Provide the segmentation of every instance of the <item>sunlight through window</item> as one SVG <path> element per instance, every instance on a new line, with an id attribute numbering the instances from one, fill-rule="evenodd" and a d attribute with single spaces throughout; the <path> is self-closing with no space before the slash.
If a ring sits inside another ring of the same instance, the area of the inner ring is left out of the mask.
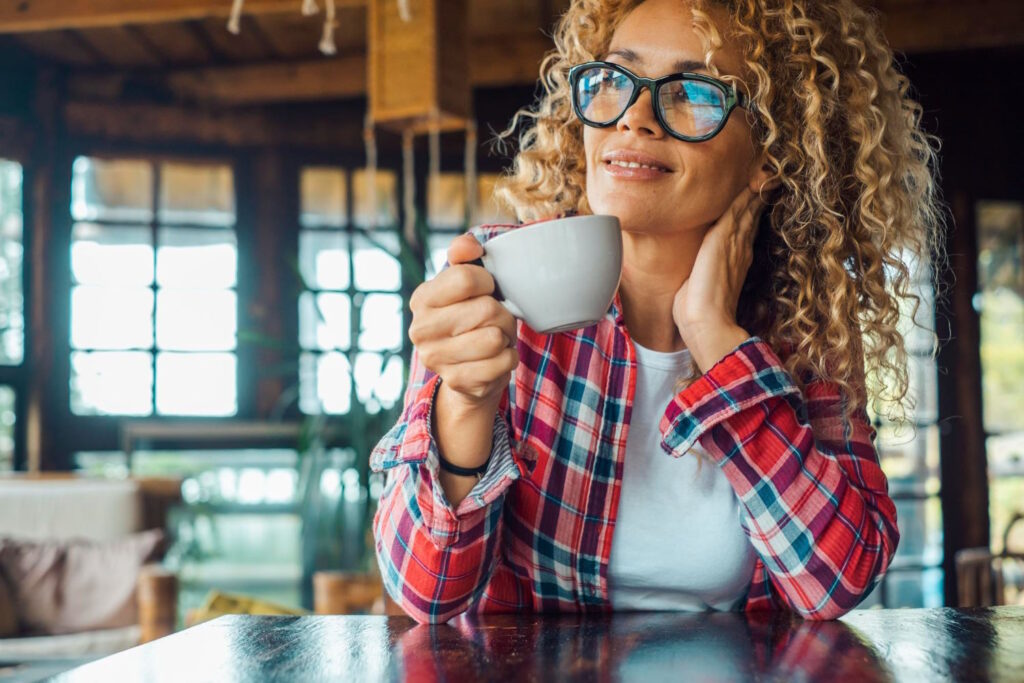
<path id="1" fill-rule="evenodd" d="M 71 253 L 71 409 L 80 415 L 234 415 L 237 411 L 237 370 L 234 352 L 237 346 L 237 252 L 233 176 L 227 165 L 79 157 L 72 166 L 71 211 L 73 219 Z"/>

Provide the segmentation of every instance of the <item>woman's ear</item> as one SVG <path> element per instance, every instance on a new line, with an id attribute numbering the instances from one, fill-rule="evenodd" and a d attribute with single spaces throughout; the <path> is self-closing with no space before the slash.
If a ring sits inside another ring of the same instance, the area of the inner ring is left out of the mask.
<path id="1" fill-rule="evenodd" d="M 760 194 L 769 193 L 780 186 L 781 182 L 772 166 L 762 153 L 752 164 L 750 178 L 748 185 L 749 189 L 754 192 Z"/>

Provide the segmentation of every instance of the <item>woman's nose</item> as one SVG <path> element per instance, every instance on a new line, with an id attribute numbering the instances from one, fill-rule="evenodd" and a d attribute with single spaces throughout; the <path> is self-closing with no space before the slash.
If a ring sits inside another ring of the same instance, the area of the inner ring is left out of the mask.
<path id="1" fill-rule="evenodd" d="M 657 138 L 663 136 L 664 132 L 659 124 L 655 115 L 651 93 L 648 88 L 644 88 L 634 103 L 626 111 L 616 124 L 617 130 L 621 132 L 628 130 L 641 134 Z"/>

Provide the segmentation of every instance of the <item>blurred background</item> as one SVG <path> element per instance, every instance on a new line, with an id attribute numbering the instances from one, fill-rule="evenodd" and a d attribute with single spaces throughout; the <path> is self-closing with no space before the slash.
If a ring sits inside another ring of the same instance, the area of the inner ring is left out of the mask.
<path id="1" fill-rule="evenodd" d="M 410 291 L 440 268 L 448 242 L 471 223 L 512 220 L 490 197 L 495 180 L 511 158 L 487 143 L 535 93 L 538 67 L 565 0 L 317 0 L 247 0 L 233 17 L 229 0 L 108 0 L 101 3 L 4 3 L 0 8 L 0 472 L 0 536 L 56 539 L 80 535 L 108 539 L 155 524 L 167 534 L 160 565 L 177 580 L 176 618 L 179 625 L 215 591 L 295 609 L 313 609 L 316 572 L 370 577 L 375 570 L 368 526 L 382 482 L 367 471 L 368 452 L 397 415 L 411 351 L 406 335 Z M 876 417 L 882 461 L 899 509 L 902 542 L 892 568 L 866 605 L 909 607 L 984 601 L 997 589 L 1006 601 L 1020 599 L 1009 564 L 996 572 L 1012 516 L 1024 512 L 1024 155 L 1019 108 L 1012 105 L 1024 68 L 1024 6 L 1017 0 L 876 0 L 875 7 L 923 106 L 925 127 L 943 139 L 940 173 L 950 212 L 948 303 L 935 305 L 935 283 L 921 277 L 919 324 L 937 331 L 942 345 L 933 359 L 929 336 L 904 319 L 912 359 L 913 427 L 898 429 Z M 1011 529 L 1009 543 L 1024 552 L 1023 524 Z"/>

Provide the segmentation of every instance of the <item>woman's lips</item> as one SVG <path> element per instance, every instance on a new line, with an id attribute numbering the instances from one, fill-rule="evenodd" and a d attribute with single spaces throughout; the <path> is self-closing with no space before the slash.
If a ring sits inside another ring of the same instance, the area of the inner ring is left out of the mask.
<path id="1" fill-rule="evenodd" d="M 602 164 L 607 175 L 617 178 L 631 180 L 648 180 L 664 178 L 671 174 L 668 171 L 650 167 L 638 166 L 626 166 L 613 162 L 607 161 Z"/>

